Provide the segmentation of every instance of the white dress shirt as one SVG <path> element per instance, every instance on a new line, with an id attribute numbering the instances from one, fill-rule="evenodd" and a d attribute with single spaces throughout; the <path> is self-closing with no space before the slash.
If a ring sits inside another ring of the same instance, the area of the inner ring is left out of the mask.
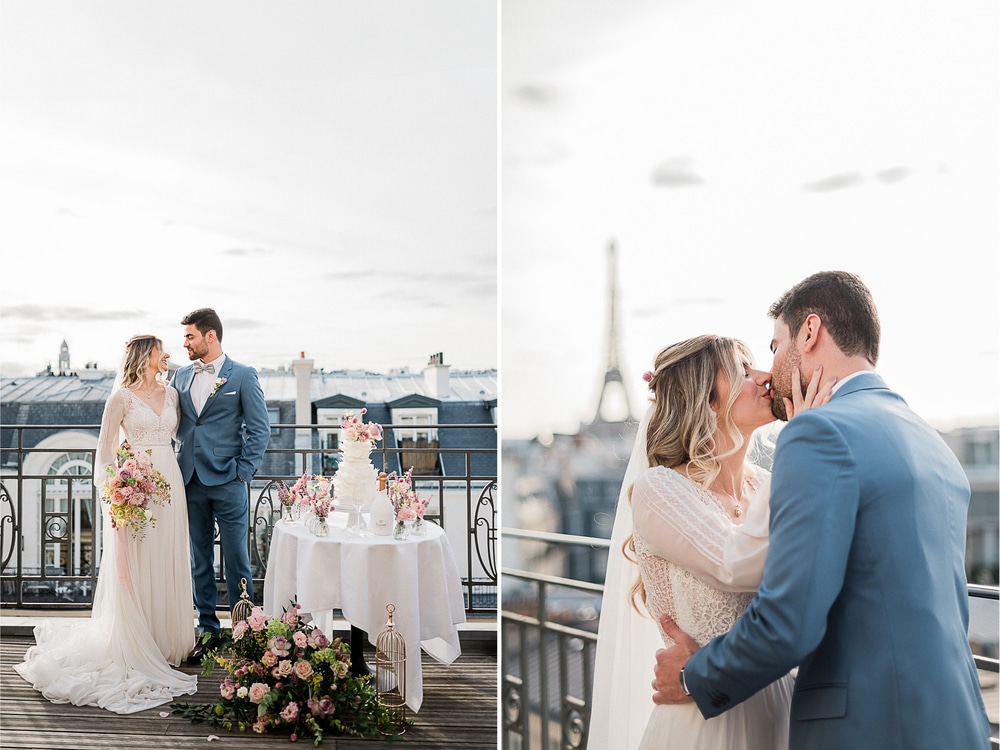
<path id="1" fill-rule="evenodd" d="M 198 360 L 204 364 L 213 364 L 216 372 L 212 373 L 206 371 L 195 374 L 190 387 L 190 394 L 197 413 L 200 414 L 206 403 L 212 391 L 216 379 L 217 379 L 226 360 L 226 356 L 224 353 L 211 362 L 206 362 Z"/>

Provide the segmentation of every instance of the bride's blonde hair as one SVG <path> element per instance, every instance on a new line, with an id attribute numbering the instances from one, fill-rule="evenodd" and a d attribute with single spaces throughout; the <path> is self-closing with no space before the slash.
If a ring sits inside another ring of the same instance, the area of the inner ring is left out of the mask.
<path id="1" fill-rule="evenodd" d="M 137 335 L 126 341 L 125 355 L 122 373 L 122 387 L 127 388 L 143 382 L 149 359 L 154 349 L 158 348 L 162 354 L 163 348 L 163 341 L 152 335 Z"/>
<path id="2" fill-rule="evenodd" d="M 742 382 L 746 376 L 745 363 L 753 360 L 747 344 L 737 339 L 713 335 L 702 335 L 673 344 L 661 350 L 654 360 L 654 368 L 644 376 L 652 393 L 653 408 L 646 435 L 648 465 L 672 468 L 687 465 L 686 475 L 707 490 L 719 473 L 722 459 L 740 450 L 744 442 L 743 436 L 731 418 L 731 409 L 739 395 Z M 640 577 L 630 590 L 630 600 L 635 608 L 637 599 L 645 600 L 645 591 Z M 717 381 L 720 372 L 729 384 L 728 395 L 724 403 L 720 403 Z M 626 558 L 636 562 L 634 538 L 631 534 L 622 547 Z M 716 435 L 723 436 L 722 445 L 717 442 Z M 628 497 L 630 502 L 632 487 L 628 487 Z"/>

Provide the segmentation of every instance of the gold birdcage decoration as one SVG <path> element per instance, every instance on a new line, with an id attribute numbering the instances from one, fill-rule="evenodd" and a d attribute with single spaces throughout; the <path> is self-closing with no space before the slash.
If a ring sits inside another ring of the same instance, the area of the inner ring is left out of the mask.
<path id="1" fill-rule="evenodd" d="M 253 609 L 253 604 L 247 592 L 247 581 L 244 577 L 241 581 L 241 588 L 242 592 L 239 600 L 234 606 L 232 610 L 232 621 L 233 625 L 241 621 L 246 621 L 251 616 Z"/>
<path id="2" fill-rule="evenodd" d="M 404 733 L 406 726 L 406 651 L 404 639 L 395 629 L 393 618 L 395 607 L 391 602 L 386 607 L 389 616 L 386 625 L 377 638 L 375 655 L 377 700 L 379 704 L 387 708 L 398 732 Z"/>

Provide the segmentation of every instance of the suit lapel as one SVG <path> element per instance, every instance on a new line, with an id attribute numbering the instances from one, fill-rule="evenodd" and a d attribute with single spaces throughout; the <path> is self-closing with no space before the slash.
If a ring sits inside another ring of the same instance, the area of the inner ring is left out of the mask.
<path id="1" fill-rule="evenodd" d="M 193 411 L 193 403 L 190 393 L 190 386 L 193 379 L 193 366 L 190 365 L 178 370 L 174 377 L 173 386 L 178 393 L 182 403 L 188 410 Z"/>

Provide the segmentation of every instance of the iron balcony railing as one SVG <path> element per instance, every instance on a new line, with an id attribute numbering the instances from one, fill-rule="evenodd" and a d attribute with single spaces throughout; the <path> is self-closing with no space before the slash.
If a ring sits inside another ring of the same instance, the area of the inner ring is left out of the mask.
<path id="1" fill-rule="evenodd" d="M 0 428 L 4 464 L 0 469 L 0 606 L 6 608 L 83 609 L 90 608 L 100 559 L 102 504 L 94 481 L 93 468 L 99 425 L 37 425 Z M 467 617 L 496 618 L 498 585 L 497 546 L 499 491 L 496 470 L 496 448 L 444 447 L 434 443 L 386 447 L 387 440 L 373 451 L 373 458 L 390 471 L 405 459 L 426 467 L 412 474 L 418 494 L 432 497 L 427 518 L 445 528 L 462 576 Z M 304 473 L 321 474 L 337 456 L 337 449 L 314 445 L 310 447 L 268 448 L 263 467 L 286 466 L 280 471 L 258 474 L 248 487 L 250 530 L 247 542 L 253 571 L 255 596 L 260 604 L 272 528 L 280 515 L 277 482 L 291 483 Z M 325 425 L 281 425 L 272 425 L 272 433 L 285 428 L 309 435 L 312 444 L 320 428 L 327 435 L 340 427 Z M 219 609 L 228 609 L 225 593 L 225 572 L 216 533 L 216 570 L 220 594 Z M 421 430 L 496 430 L 493 424 L 465 424 L 461 425 L 421 425 Z M 44 441 L 26 439 L 34 429 L 50 436 Z M 413 430 L 413 425 L 383 425 L 384 430 Z M 454 474 L 455 456 L 460 456 L 465 471 Z M 439 472 L 445 462 L 454 471 L 448 476 Z"/>
<path id="2" fill-rule="evenodd" d="M 567 556 L 574 554 L 607 554 L 610 542 L 606 539 L 509 528 L 502 528 L 505 567 L 501 570 L 503 598 L 501 606 L 501 721 L 502 747 L 506 750 L 562 750 L 587 748 L 599 617 L 603 584 L 564 577 L 553 572 L 561 569 Z M 997 709 L 997 676 L 1000 671 L 995 636 L 1000 588 L 992 586 L 968 585 L 970 603 L 984 604 L 989 611 L 979 614 L 994 635 L 990 643 L 972 644 L 985 698 Z M 991 741 L 993 747 L 1000 747 L 998 728 L 994 722 Z M 510 559 L 519 561 L 526 570 L 506 566 Z"/>

